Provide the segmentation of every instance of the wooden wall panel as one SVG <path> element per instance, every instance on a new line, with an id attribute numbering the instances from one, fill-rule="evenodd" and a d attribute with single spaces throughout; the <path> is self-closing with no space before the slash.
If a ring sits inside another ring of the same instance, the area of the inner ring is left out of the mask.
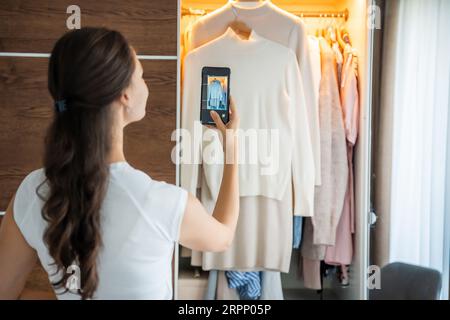
<path id="1" fill-rule="evenodd" d="M 46 53 L 50 52 L 56 40 L 67 31 L 66 20 L 71 15 L 66 13 L 67 7 L 76 3 L 81 9 L 81 27 L 90 26 L 103 26 L 116 29 L 122 32 L 136 49 L 139 54 L 154 55 L 176 55 L 177 17 L 177 0 L 134 0 L 130 1 L 116 0 L 101 1 L 85 0 L 72 1 L 68 0 L 1 0 L 0 5 L 0 52 L 41 52 Z"/>
<path id="2" fill-rule="evenodd" d="M 35 266 L 28 278 L 24 289 L 19 298 L 23 300 L 32 299 L 43 299 L 47 300 L 56 299 L 56 298 L 50 283 L 46 272 L 38 261 Z M 0 216 L 0 225 L 1 225 L 3 217 L 4 216 Z"/>
<path id="3" fill-rule="evenodd" d="M 40 299 L 47 300 L 56 299 L 56 296 L 50 283 L 47 273 L 38 261 L 27 280 L 25 287 L 20 296 L 19 299 L 23 300 L 32 299 Z"/>
<path id="4" fill-rule="evenodd" d="M 0 202 L 0 210 L 5 210 L 13 194 L 26 174 L 42 165 L 42 159 L 43 141 L 46 129 L 52 116 L 51 99 L 47 91 L 47 72 L 48 58 L 12 58 L 0 57 L 0 91 L 2 98 L 0 102 L 0 183 L 1 187 Z"/>
<path id="5" fill-rule="evenodd" d="M 45 131 L 52 116 L 52 102 L 46 88 L 47 78 L 46 74 L 48 59 L 42 58 L 4 58 L 0 59 L 0 91 L 3 98 L 0 103 L 0 144 L 1 148 L 0 167 L 0 183 L 1 187 L 0 204 L 0 210 L 4 211 L 11 197 L 26 174 L 33 170 L 42 166 L 41 158 Z M 176 61 L 142 61 L 146 81 L 150 91 L 146 117 L 138 123 L 131 124 L 126 128 L 124 142 L 126 159 L 134 166 L 148 173 L 155 179 L 175 183 L 175 167 L 171 160 L 171 151 L 174 143 L 170 141 L 171 132 L 176 128 Z M 22 299 L 53 299 L 54 295 L 45 272 L 38 263 L 29 278 L 25 289 L 21 296 Z"/>
<path id="6" fill-rule="evenodd" d="M 124 151 L 128 161 L 132 165 L 146 172 L 153 178 L 159 180 L 164 180 L 170 183 L 175 183 L 175 165 L 171 160 L 171 152 L 176 143 L 171 141 L 171 132 L 176 129 L 176 99 L 177 61 L 163 61 L 145 60 L 140 63 L 142 63 L 144 70 L 144 74 L 149 90 L 149 100 L 147 106 L 147 112 L 145 118 L 139 122 L 131 124 L 125 128 Z"/>
<path id="7" fill-rule="evenodd" d="M 0 102 L 0 183 L 1 187 L 0 202 L 0 210 L 5 210 L 10 199 L 24 177 L 31 171 L 42 166 L 43 141 L 46 129 L 52 116 L 52 104 L 50 96 L 47 91 L 47 69 L 48 59 L 42 58 L 23 58 L 1 57 L 0 62 L 0 92 L 3 97 Z M 175 166 L 170 160 L 170 154 L 173 144 L 170 140 L 170 135 L 176 126 L 176 61 L 142 61 L 146 80 L 150 92 L 146 116 L 141 122 L 130 124 L 125 131 L 125 154 L 129 162 L 136 167 L 148 173 L 155 179 L 175 183 Z"/>

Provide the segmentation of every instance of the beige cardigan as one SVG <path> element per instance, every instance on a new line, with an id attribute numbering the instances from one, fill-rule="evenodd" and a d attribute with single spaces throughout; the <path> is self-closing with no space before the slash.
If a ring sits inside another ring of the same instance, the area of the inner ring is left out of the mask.
<path id="1" fill-rule="evenodd" d="M 341 106 L 337 74 L 335 54 L 325 40 L 320 38 L 322 75 L 321 79 L 319 97 L 319 106 L 321 137 L 321 166 L 322 185 L 315 188 L 315 213 L 312 219 L 313 229 L 313 236 L 312 243 L 316 245 L 334 245 L 335 243 L 337 226 L 342 212 L 348 181 L 348 169 L 346 139 L 342 110 Z"/>

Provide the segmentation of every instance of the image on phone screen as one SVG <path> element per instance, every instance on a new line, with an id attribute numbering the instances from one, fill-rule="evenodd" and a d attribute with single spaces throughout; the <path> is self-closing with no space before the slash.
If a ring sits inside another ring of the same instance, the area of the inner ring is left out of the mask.
<path id="1" fill-rule="evenodd" d="M 207 82 L 208 83 L 207 90 L 207 110 L 226 110 L 228 105 L 227 101 L 228 97 L 227 94 L 228 80 L 228 76 L 215 76 L 207 75 Z"/>

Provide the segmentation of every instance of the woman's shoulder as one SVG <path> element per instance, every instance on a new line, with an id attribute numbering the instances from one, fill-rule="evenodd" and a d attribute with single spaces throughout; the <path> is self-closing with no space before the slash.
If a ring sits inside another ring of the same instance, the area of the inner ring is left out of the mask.
<path id="1" fill-rule="evenodd" d="M 181 188 L 164 180 L 157 180 L 153 179 L 150 175 L 143 171 L 139 169 L 134 167 L 126 161 L 122 163 L 114 164 L 111 168 L 111 175 L 113 179 L 116 178 L 120 179 L 120 183 L 129 186 L 133 188 L 137 188 L 142 189 L 143 187 L 150 188 L 154 191 L 158 191 L 170 193 L 177 192 L 182 192 L 184 189 Z"/>
<path id="2" fill-rule="evenodd" d="M 44 168 L 40 168 L 34 170 L 27 174 L 20 184 L 18 189 L 16 195 L 20 193 L 24 193 L 29 196 L 29 192 L 34 190 L 45 181 L 45 170 Z"/>
<path id="3" fill-rule="evenodd" d="M 41 207 L 42 200 L 41 196 L 45 196 L 47 185 L 43 183 L 46 181 L 45 172 L 45 168 L 40 168 L 34 170 L 27 174 L 20 184 L 15 194 L 13 206 L 13 212 L 14 220 L 29 244 L 33 247 L 34 240 L 30 238 L 30 234 L 33 234 L 43 225 L 39 215 Z"/>

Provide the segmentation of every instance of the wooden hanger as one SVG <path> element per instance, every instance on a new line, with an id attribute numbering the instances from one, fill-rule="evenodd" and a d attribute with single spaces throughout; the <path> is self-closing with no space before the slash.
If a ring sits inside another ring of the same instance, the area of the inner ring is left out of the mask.
<path id="1" fill-rule="evenodd" d="M 347 30 L 344 28 L 342 28 L 341 33 L 342 33 L 342 37 L 343 41 L 347 44 L 352 45 L 351 43 L 351 39 L 349 34 Z"/>
<path id="2" fill-rule="evenodd" d="M 229 26 L 238 36 L 245 40 L 248 40 L 252 31 L 252 29 L 248 27 L 245 23 L 235 18 L 235 20 L 230 23 Z"/>
<path id="3" fill-rule="evenodd" d="M 342 29 L 337 31 L 337 38 L 339 45 L 344 52 L 346 46 L 346 42 L 342 39 Z"/>
<path id="4" fill-rule="evenodd" d="M 335 35 L 333 33 L 333 29 L 331 25 L 328 25 L 324 31 L 324 37 L 327 42 L 331 47 L 334 41 L 335 37 Z"/>
<path id="5" fill-rule="evenodd" d="M 351 45 L 351 42 L 349 33 L 348 32 L 345 28 L 342 27 L 337 33 L 338 39 L 339 44 L 343 51 L 345 51 L 345 47 L 348 45 L 352 46 Z"/>

